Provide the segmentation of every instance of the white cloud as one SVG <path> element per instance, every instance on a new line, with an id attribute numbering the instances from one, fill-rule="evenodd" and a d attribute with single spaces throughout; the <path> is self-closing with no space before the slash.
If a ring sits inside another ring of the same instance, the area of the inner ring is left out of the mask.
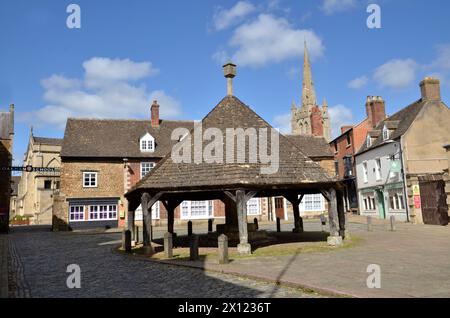
<path id="1" fill-rule="evenodd" d="M 214 25 L 215 29 L 219 31 L 227 28 L 240 22 L 247 16 L 255 11 L 256 7 L 251 3 L 247 1 L 238 1 L 232 8 L 228 9 L 219 8 L 214 15 Z"/>
<path id="2" fill-rule="evenodd" d="M 233 61 L 242 66 L 246 66 L 259 67 L 271 62 L 280 62 L 284 60 L 303 56 L 304 46 L 304 41 L 307 41 L 311 59 L 323 55 L 324 47 L 321 40 L 312 30 L 296 29 L 284 18 L 278 18 L 269 14 L 260 14 L 256 20 L 239 26 L 234 32 L 229 44 L 235 51 L 232 57 Z"/>
<path id="3" fill-rule="evenodd" d="M 180 114 L 180 103 L 175 99 L 161 90 L 150 91 L 144 84 L 140 83 L 131 84 L 130 82 L 144 79 L 157 73 L 150 62 L 137 63 L 127 59 L 122 60 L 103 58 L 94 58 L 82 63 L 85 70 L 84 79 L 73 79 L 58 75 L 53 75 L 41 81 L 41 84 L 45 90 L 43 98 L 47 104 L 35 112 L 23 113 L 19 116 L 22 121 L 31 121 L 36 125 L 52 125 L 63 128 L 68 117 L 111 118 L 132 118 L 145 116 L 149 117 L 149 107 L 153 99 L 158 100 L 162 118 L 171 118 Z"/>
<path id="4" fill-rule="evenodd" d="M 356 78 L 352 80 L 348 83 L 348 87 L 354 89 L 359 89 L 365 86 L 368 82 L 368 77 L 366 76 L 362 76 L 357 78 Z"/>
<path id="5" fill-rule="evenodd" d="M 357 2 L 356 0 L 324 0 L 321 6 L 321 8 L 324 12 L 325 14 L 329 15 L 333 14 L 337 12 L 340 12 L 348 10 L 356 6 Z"/>
<path id="6" fill-rule="evenodd" d="M 386 87 L 396 89 L 400 89 L 404 88 L 415 82 L 416 76 L 416 72 L 419 66 L 414 60 L 410 59 L 400 60 L 402 59 L 393 59 L 380 66 L 376 69 L 373 77 L 376 82 L 382 87 Z"/>
<path id="7" fill-rule="evenodd" d="M 443 44 L 437 46 L 437 58 L 435 61 L 432 65 L 433 68 L 436 68 L 440 70 L 446 71 L 450 71 L 450 44 Z"/>
<path id="8" fill-rule="evenodd" d="M 132 81 L 141 79 L 150 76 L 157 75 L 160 70 L 153 68 L 152 63 L 148 62 L 134 62 L 128 59 L 114 59 L 95 57 L 83 63 L 83 67 L 85 71 L 85 78 L 87 86 L 95 87 L 106 84 L 109 85 L 110 82 L 127 81 Z"/>
<path id="9" fill-rule="evenodd" d="M 333 136 L 336 137 L 340 135 L 340 130 L 342 126 L 347 125 L 351 125 L 353 122 L 353 115 L 351 109 L 350 109 L 343 105 L 340 104 L 329 108 L 330 121 L 331 123 Z"/>
<path id="10" fill-rule="evenodd" d="M 289 113 L 286 114 L 278 115 L 274 118 L 273 122 L 274 124 L 274 128 L 277 128 L 283 134 L 287 134 L 291 133 L 291 114 Z"/>

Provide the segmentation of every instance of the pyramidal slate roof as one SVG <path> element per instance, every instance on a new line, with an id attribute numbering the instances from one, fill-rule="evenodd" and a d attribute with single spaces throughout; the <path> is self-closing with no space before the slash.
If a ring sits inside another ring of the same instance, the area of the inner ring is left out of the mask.
<path id="1" fill-rule="evenodd" d="M 328 175 L 326 171 L 304 154 L 299 147 L 277 132 L 279 136 L 279 168 L 276 173 L 268 174 L 261 174 L 261 168 L 269 166 L 259 160 L 255 163 L 249 163 L 248 156 L 249 141 L 246 142 L 246 153 L 247 159 L 244 164 L 234 163 L 207 163 L 203 161 L 199 163 L 175 163 L 172 159 L 170 153 L 145 177 L 131 189 L 127 196 L 135 191 L 144 189 L 151 190 L 171 191 L 192 190 L 210 188 L 220 189 L 240 187 L 315 184 L 323 184 L 337 182 L 334 178 Z M 254 127 L 257 131 L 261 128 L 267 128 L 268 149 L 266 153 L 271 154 L 270 125 L 237 98 L 233 96 L 226 96 L 202 121 L 203 132 L 209 128 L 218 128 L 224 136 L 224 156 L 225 158 L 226 130 L 240 128 L 245 129 Z M 195 149 L 194 144 L 193 131 L 191 131 L 190 136 L 183 139 L 180 143 L 191 143 L 191 154 L 193 159 Z M 202 149 L 211 142 L 202 140 Z"/>
<path id="2" fill-rule="evenodd" d="M 434 101 L 425 101 L 421 99 L 402 109 L 393 115 L 380 122 L 372 131 L 369 131 L 369 135 L 376 139 L 372 143 L 371 147 L 367 147 L 367 143 L 365 141 L 357 154 L 360 154 L 369 150 L 380 146 L 386 143 L 383 139 L 382 129 L 385 125 L 391 130 L 389 140 L 395 140 L 401 137 L 406 132 L 413 122 L 419 113 L 427 103 L 430 103 Z"/>
<path id="3" fill-rule="evenodd" d="M 313 136 L 297 135 L 285 135 L 289 140 L 295 144 L 302 150 L 304 154 L 311 158 L 323 158 L 327 157 L 334 158 L 334 155 L 330 147 L 328 142 L 322 137 Z"/>
<path id="4" fill-rule="evenodd" d="M 77 119 L 69 118 L 67 121 L 61 152 L 61 157 L 66 158 L 113 158 L 117 159 L 130 158 L 162 158 L 171 150 L 174 143 L 171 139 L 171 134 L 174 129 L 182 127 L 183 128 L 192 129 L 194 125 L 194 121 L 176 121 L 160 120 L 159 127 L 153 127 L 150 120 L 126 120 L 104 119 Z M 150 153 L 140 151 L 139 139 L 149 132 L 155 139 L 155 151 Z"/>

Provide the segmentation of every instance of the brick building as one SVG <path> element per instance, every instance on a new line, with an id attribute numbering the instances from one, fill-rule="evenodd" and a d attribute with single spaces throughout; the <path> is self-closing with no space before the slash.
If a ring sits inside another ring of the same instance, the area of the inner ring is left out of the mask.
<path id="1" fill-rule="evenodd" d="M 420 84 L 422 98 L 382 121 L 372 130 L 368 133 L 366 141 L 355 156 L 358 190 L 361 214 L 368 215 L 383 219 L 393 216 L 400 220 L 421 223 L 439 225 L 447 225 L 449 221 L 449 211 L 445 183 L 447 179 L 448 159 L 445 147 L 450 139 L 450 110 L 441 99 L 439 80 L 427 77 Z"/>
<path id="2" fill-rule="evenodd" d="M 365 104 L 366 114 L 366 118 L 356 125 L 352 126 L 345 126 L 341 127 L 341 134 L 334 139 L 330 143 L 331 150 L 334 154 L 335 166 L 335 173 L 346 185 L 344 196 L 344 200 L 346 211 L 350 211 L 357 212 L 358 206 L 356 179 L 356 169 L 354 157 L 366 140 L 367 133 L 373 129 L 382 121 L 386 118 L 385 105 L 385 101 L 379 96 L 368 96 Z"/>
<path id="3" fill-rule="evenodd" d="M 8 230 L 9 219 L 10 201 L 12 189 L 11 184 L 11 172 L 9 168 L 12 164 L 13 155 L 12 154 L 14 135 L 14 105 L 10 105 L 9 112 L 0 112 L 0 232 L 7 232 Z"/>

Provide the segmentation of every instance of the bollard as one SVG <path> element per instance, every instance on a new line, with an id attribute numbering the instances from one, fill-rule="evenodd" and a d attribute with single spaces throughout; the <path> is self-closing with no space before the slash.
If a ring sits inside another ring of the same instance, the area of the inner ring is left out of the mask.
<path id="1" fill-rule="evenodd" d="M 277 217 L 276 220 L 277 232 L 281 232 L 281 221 L 279 217 Z"/>
<path id="2" fill-rule="evenodd" d="M 320 218 L 321 228 L 322 232 L 325 232 L 326 220 L 325 216 L 322 214 L 321 216 L 320 214 Z"/>
<path id="3" fill-rule="evenodd" d="M 166 258 L 172 258 L 173 256 L 173 247 L 172 234 L 168 232 L 167 231 L 164 235 L 164 250 Z"/>
<path id="4" fill-rule="evenodd" d="M 194 261 L 199 259 L 199 236 L 197 235 L 192 235 L 190 238 L 190 260 Z"/>
<path id="5" fill-rule="evenodd" d="M 396 231 L 395 218 L 395 216 L 391 216 L 390 219 L 390 230 L 392 231 Z"/>
<path id="6" fill-rule="evenodd" d="M 139 228 L 140 227 L 136 226 L 135 231 L 135 241 L 137 245 L 139 242 Z"/>
<path id="7" fill-rule="evenodd" d="M 193 232 L 192 223 L 192 221 L 188 221 L 187 225 L 188 227 L 188 236 L 191 236 Z"/>
<path id="8" fill-rule="evenodd" d="M 208 219 L 208 233 L 212 233 L 213 231 L 213 219 Z"/>
<path id="9" fill-rule="evenodd" d="M 228 238 L 225 234 L 221 234 L 218 238 L 218 250 L 219 264 L 227 264 L 229 263 L 228 252 Z"/>
<path id="10" fill-rule="evenodd" d="M 372 218 L 371 216 L 367 216 L 367 231 L 371 231 L 373 230 L 372 227 Z"/>
<path id="11" fill-rule="evenodd" d="M 258 220 L 255 216 L 254 221 L 254 222 L 256 230 L 260 229 L 259 228 Z"/>
<path id="12" fill-rule="evenodd" d="M 126 251 L 127 253 L 131 252 L 131 231 L 129 230 L 124 230 L 122 233 L 122 249 Z"/>

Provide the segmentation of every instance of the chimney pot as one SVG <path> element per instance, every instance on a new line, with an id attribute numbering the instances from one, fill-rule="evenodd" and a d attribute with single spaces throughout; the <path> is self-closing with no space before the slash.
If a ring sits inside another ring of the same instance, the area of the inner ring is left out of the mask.
<path id="1" fill-rule="evenodd" d="M 430 77 L 425 77 L 425 78 L 420 84 L 421 91 L 421 95 L 423 100 L 427 100 L 440 101 L 441 99 L 440 87 L 440 83 L 439 79 Z"/>
<path id="2" fill-rule="evenodd" d="M 152 105 L 151 106 L 151 126 L 154 127 L 159 127 L 160 118 L 159 117 L 159 107 L 160 107 L 156 100 L 154 100 Z"/>

